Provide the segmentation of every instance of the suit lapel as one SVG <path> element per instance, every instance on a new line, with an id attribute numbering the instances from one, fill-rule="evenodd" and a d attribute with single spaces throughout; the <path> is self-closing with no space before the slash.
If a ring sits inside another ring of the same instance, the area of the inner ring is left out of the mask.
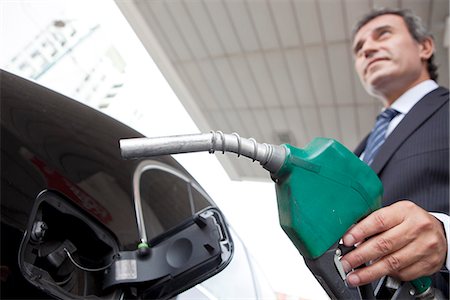
<path id="1" fill-rule="evenodd" d="M 448 95 L 448 90 L 442 88 L 438 88 L 428 94 L 417 103 L 404 118 L 395 129 L 388 137 L 371 164 L 372 168 L 378 175 L 382 169 L 402 143 L 430 117 L 437 110 L 446 102 L 449 100 Z"/>

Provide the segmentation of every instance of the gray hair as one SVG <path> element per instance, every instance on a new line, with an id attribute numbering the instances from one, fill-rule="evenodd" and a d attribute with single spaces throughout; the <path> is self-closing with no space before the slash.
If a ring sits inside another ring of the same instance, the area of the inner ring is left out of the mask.
<path id="1" fill-rule="evenodd" d="M 421 42 L 428 38 L 434 39 L 433 35 L 428 30 L 423 23 L 420 17 L 414 14 L 411 10 L 407 9 L 379 8 L 380 9 L 375 9 L 364 16 L 357 22 L 352 32 L 352 40 L 354 39 L 357 32 L 365 25 L 372 20 L 378 17 L 383 15 L 390 14 L 397 15 L 402 17 L 413 39 L 420 43 Z M 429 75 L 431 79 L 437 81 L 438 75 L 437 70 L 437 66 L 434 62 L 434 53 L 428 60 L 427 63 L 427 68 Z"/>

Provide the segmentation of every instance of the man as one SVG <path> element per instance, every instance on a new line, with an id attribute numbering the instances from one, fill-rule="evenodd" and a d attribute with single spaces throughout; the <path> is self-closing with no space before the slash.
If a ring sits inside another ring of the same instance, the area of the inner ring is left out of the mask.
<path id="1" fill-rule="evenodd" d="M 448 226 L 449 178 L 449 141 L 448 137 L 449 93 L 447 89 L 438 86 L 435 81 L 437 77 L 436 68 L 433 62 L 434 42 L 432 37 L 424 28 L 419 19 L 409 11 L 388 9 L 371 12 L 356 26 L 353 42 L 353 51 L 356 70 L 364 87 L 369 93 L 382 101 L 384 108 L 394 112 L 391 121 L 387 121 L 382 136 L 387 138 L 382 144 L 380 137 L 363 141 L 355 152 L 364 160 L 364 156 L 371 156 L 368 162 L 381 179 L 385 190 L 383 202 L 384 207 L 368 216 L 349 230 L 343 237 L 344 244 L 348 246 L 358 245 L 356 249 L 344 256 L 341 261 L 346 272 L 365 263 L 372 262 L 366 267 L 358 269 L 348 274 L 347 281 L 350 285 L 357 286 L 371 282 L 388 275 L 403 281 L 409 281 L 422 276 L 434 274 L 449 266 L 450 262 L 448 251 L 449 230 Z M 435 277 L 443 276 L 439 274 L 433 276 L 433 280 L 441 281 L 438 285 L 448 297 L 448 270 L 443 280 Z M 369 147 L 371 143 L 376 145 L 374 154 Z"/>

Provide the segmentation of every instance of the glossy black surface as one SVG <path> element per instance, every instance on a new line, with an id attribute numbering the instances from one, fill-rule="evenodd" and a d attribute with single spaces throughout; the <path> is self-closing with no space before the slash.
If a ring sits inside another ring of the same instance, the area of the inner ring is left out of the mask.
<path id="1" fill-rule="evenodd" d="M 37 196 L 44 190 L 56 191 L 104 225 L 115 235 L 120 250 L 134 250 L 139 240 L 133 201 L 132 177 L 139 160 L 128 161 L 121 159 L 118 142 L 122 138 L 143 136 L 119 122 L 91 108 L 48 89 L 2 70 L 0 74 L 1 124 L 1 281 L 1 297 L 34 298 L 49 296 L 30 289 L 19 273 L 17 266 L 17 256 L 19 245 L 30 218 L 30 213 Z M 190 175 L 170 156 L 158 159 L 164 164 L 175 169 L 196 184 Z M 211 202 L 207 195 L 200 208 Z M 153 209 L 150 203 L 144 208 L 148 211 Z M 172 226 L 177 222 L 165 221 Z M 169 180 L 167 187 L 172 186 Z"/>

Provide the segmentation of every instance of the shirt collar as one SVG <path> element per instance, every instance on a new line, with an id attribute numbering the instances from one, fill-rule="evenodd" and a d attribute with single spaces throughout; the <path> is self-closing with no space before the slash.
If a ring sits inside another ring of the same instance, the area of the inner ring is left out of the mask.
<path id="1" fill-rule="evenodd" d="M 407 114 L 417 102 L 425 96 L 425 95 L 438 88 L 438 84 L 432 80 L 425 80 L 407 91 L 403 94 L 396 100 L 393 103 L 390 107 L 396 110 L 402 114 Z"/>

